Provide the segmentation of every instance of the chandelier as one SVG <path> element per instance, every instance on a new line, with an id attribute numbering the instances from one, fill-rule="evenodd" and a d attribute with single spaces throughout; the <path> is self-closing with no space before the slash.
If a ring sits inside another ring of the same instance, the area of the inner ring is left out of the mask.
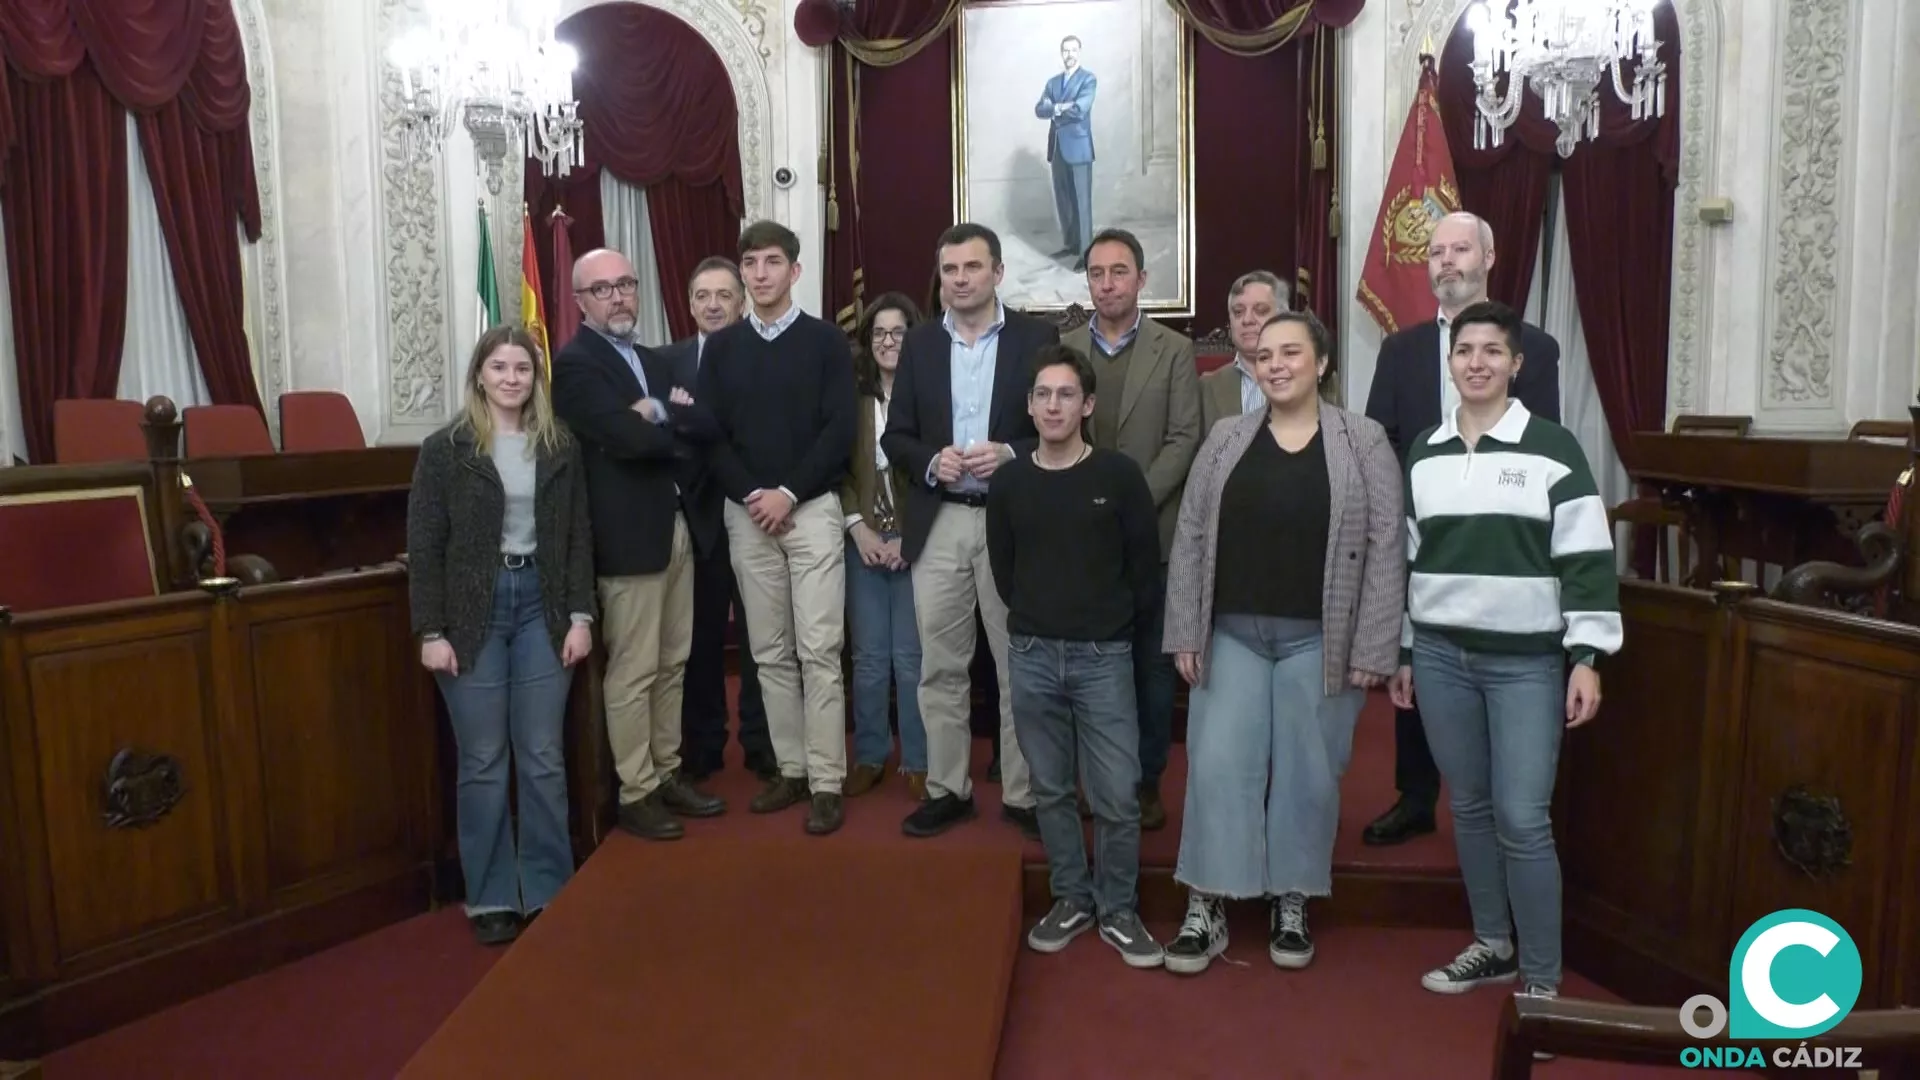
<path id="1" fill-rule="evenodd" d="M 469 131 L 478 159 L 485 164 L 487 188 L 498 197 L 503 187 L 502 169 L 513 152 L 539 161 L 547 175 L 562 175 L 584 163 L 583 131 L 572 89 L 572 75 L 577 62 L 576 50 L 553 37 L 558 0 L 426 0 L 428 21 L 395 41 L 390 56 L 401 77 L 405 135 L 415 154 L 432 154 L 440 148 L 457 123 Z"/>
<path id="2" fill-rule="evenodd" d="M 1661 0 L 1515 0 L 1504 21 L 1497 23 L 1485 0 L 1477 0 L 1466 14 L 1474 43 L 1473 75 L 1478 90 L 1475 147 L 1500 146 L 1505 132 L 1517 119 L 1528 88 L 1542 100 L 1546 117 L 1559 128 L 1555 146 L 1562 157 L 1570 156 L 1580 140 L 1598 138 L 1601 118 L 1599 91 L 1601 81 L 1610 79 L 1615 97 L 1630 107 L 1634 120 L 1666 115 L 1666 70 L 1658 55 L 1661 44 L 1655 36 L 1653 10 Z M 1637 60 L 1630 88 L 1625 75 L 1626 63 Z M 1508 76 L 1505 96 L 1498 92 L 1496 79 Z"/>

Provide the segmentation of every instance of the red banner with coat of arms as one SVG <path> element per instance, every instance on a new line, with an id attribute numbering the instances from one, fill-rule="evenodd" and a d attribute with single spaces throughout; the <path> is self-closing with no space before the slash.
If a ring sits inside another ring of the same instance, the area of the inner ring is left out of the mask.
<path id="1" fill-rule="evenodd" d="M 1434 317 L 1435 303 L 1427 272 L 1429 243 L 1434 227 L 1443 216 L 1461 210 L 1460 198 L 1437 100 L 1437 75 L 1432 56 L 1422 56 L 1422 73 L 1388 176 L 1370 249 L 1360 277 L 1357 297 L 1387 334 Z"/>

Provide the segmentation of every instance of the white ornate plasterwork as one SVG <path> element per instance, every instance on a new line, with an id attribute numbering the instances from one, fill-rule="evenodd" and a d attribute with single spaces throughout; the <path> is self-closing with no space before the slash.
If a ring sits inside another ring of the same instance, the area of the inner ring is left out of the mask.
<path id="1" fill-rule="evenodd" d="M 1847 64 L 1851 19 L 1847 0 L 1789 0 L 1785 7 L 1782 78 L 1780 84 L 1771 294 L 1772 320 L 1763 402 L 1788 408 L 1824 406 L 1832 402 L 1834 357 L 1839 337 L 1838 318 L 1842 223 L 1840 175 L 1845 154 Z"/>
<path id="2" fill-rule="evenodd" d="M 753 38 L 757 45 L 759 54 L 763 62 L 771 59 L 772 51 L 766 41 L 767 19 L 765 11 L 758 0 L 730 0 L 739 15 L 743 29 Z"/>
<path id="3" fill-rule="evenodd" d="M 437 424 L 446 414 L 445 382 L 449 350 L 445 267 L 445 219 L 442 210 L 442 172 L 435 161 L 411 154 L 404 139 L 402 89 L 399 74 L 384 58 L 378 64 L 382 243 L 385 270 L 389 352 L 387 374 L 388 415 L 392 424 Z M 425 16 L 419 0 L 380 0 L 378 40 L 383 43 L 394 40 Z"/>
<path id="4" fill-rule="evenodd" d="M 1667 414 L 1698 410 L 1701 357 L 1709 354 L 1711 265 L 1706 252 L 1707 227 L 1698 220 L 1702 192 L 1716 168 L 1714 139 L 1720 84 L 1719 76 L 1725 0 L 1671 0 L 1681 28 L 1681 86 L 1679 95 L 1681 151 L 1673 220 L 1673 271 L 1670 297 Z M 1399 26 L 1401 34 L 1390 86 L 1388 137 L 1396 140 L 1418 76 L 1420 51 L 1429 39 L 1440 49 L 1471 0 L 1406 0 L 1409 15 Z"/>
<path id="5" fill-rule="evenodd" d="M 286 342 L 289 336 L 284 277 L 283 240 L 280 225 L 279 157 L 277 148 L 278 118 L 272 57 L 261 0 L 233 0 L 245 51 L 251 100 L 249 122 L 261 227 L 259 239 L 242 252 L 251 265 L 249 277 L 256 286 L 247 299 L 252 310 L 247 315 L 264 380 L 263 397 L 271 405 L 288 388 L 289 376 Z M 277 418 L 277 409 L 268 408 L 269 416 Z"/>
<path id="6" fill-rule="evenodd" d="M 745 217 L 755 219 L 771 216 L 773 189 L 769 161 L 772 145 L 772 98 L 766 63 L 771 54 L 764 44 L 765 21 L 755 0 L 633 0 L 664 11 L 693 27 L 718 54 L 729 74 L 738 113 L 739 140 Z"/>

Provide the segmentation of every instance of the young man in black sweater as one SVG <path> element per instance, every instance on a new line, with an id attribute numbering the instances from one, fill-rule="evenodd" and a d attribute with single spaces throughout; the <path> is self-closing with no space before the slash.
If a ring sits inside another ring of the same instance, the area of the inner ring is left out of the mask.
<path id="1" fill-rule="evenodd" d="M 1082 427 L 1094 411 L 1095 375 L 1088 359 L 1074 349 L 1055 345 L 1037 354 L 1028 407 L 1041 439 L 1037 449 L 1000 467 L 987 497 L 986 531 L 993 578 L 1008 607 L 1009 665 L 1015 730 L 1028 765 L 1055 903 L 1026 939 L 1035 951 L 1054 953 L 1094 925 L 1131 967 L 1152 968 L 1162 963 L 1162 950 L 1141 924 L 1136 909 L 1140 827 L 1137 789 L 1140 773 L 1132 646 L 1136 626 L 1151 615 L 1159 582 L 1159 539 L 1155 504 L 1140 466 L 1121 452 L 1091 448 Z M 1090 876 L 1076 804 L 1076 761 L 1095 820 L 1095 848 Z"/>
<path id="2" fill-rule="evenodd" d="M 843 517 L 838 494 L 850 468 L 857 409 L 851 350 L 839 328 L 799 311 L 790 292 L 800 273 L 798 237 L 782 225 L 762 221 L 749 226 L 739 240 L 740 269 L 752 302 L 747 318 L 709 336 L 699 372 L 698 401 L 719 428 L 709 464 L 725 498 L 724 521 L 780 774 L 749 804 L 754 813 L 771 813 L 811 799 L 806 831 L 819 836 L 836 831 L 843 822 L 841 790 L 846 770 L 845 700 L 841 661 L 844 633 L 845 578 Z"/>

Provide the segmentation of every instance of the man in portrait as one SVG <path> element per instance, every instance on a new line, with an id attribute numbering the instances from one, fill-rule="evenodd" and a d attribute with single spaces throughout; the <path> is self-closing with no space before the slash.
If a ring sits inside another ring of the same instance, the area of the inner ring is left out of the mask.
<path id="1" fill-rule="evenodd" d="M 1060 44 L 1063 71 L 1049 78 L 1034 114 L 1049 122 L 1047 158 L 1051 167 L 1052 185 L 1064 243 L 1054 257 L 1072 256 L 1076 272 L 1085 270 L 1085 254 L 1092 237 L 1091 168 L 1094 158 L 1091 113 L 1097 88 L 1097 77 L 1080 66 L 1081 39 L 1068 35 Z"/>

